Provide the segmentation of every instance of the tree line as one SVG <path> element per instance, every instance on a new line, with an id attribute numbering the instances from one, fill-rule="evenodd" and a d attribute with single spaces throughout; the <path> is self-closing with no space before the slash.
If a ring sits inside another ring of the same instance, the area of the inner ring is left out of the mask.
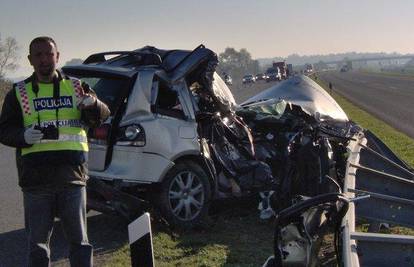
<path id="1" fill-rule="evenodd" d="M 218 72 L 222 77 L 225 73 L 230 75 L 235 80 L 241 80 L 244 75 L 249 74 L 256 74 L 262 71 L 258 61 L 253 59 L 252 59 L 251 55 L 244 47 L 238 51 L 235 48 L 227 47 L 223 52 L 219 54 L 219 59 Z"/>

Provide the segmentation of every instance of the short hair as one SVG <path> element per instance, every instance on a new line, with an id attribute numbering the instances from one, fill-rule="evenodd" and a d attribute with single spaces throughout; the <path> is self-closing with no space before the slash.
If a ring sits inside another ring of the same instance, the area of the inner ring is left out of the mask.
<path id="1" fill-rule="evenodd" d="M 31 54 L 32 46 L 37 43 L 41 43 L 46 42 L 54 44 L 54 45 L 57 50 L 57 46 L 56 43 L 51 37 L 45 36 L 39 36 L 41 37 L 36 37 L 36 38 L 32 40 L 29 46 L 29 54 Z"/>

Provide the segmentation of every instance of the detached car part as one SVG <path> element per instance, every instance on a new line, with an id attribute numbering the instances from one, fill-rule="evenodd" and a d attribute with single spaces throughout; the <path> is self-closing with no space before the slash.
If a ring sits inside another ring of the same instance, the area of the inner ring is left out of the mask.
<path id="1" fill-rule="evenodd" d="M 274 255 L 268 259 L 264 266 L 266 267 L 299 266 L 320 266 L 318 255 L 320 245 L 322 240 L 329 230 L 332 232 L 339 231 L 342 219 L 348 210 L 348 200 L 344 195 L 337 193 L 319 195 L 313 198 L 302 200 L 298 203 L 280 212 L 277 216 L 275 222 L 274 247 Z"/>

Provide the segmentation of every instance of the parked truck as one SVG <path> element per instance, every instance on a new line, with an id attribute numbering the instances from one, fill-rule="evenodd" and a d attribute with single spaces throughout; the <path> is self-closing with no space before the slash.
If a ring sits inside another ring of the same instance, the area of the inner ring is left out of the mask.
<path id="1" fill-rule="evenodd" d="M 281 75 L 282 79 L 287 79 L 288 75 L 287 74 L 287 67 L 286 62 L 282 61 L 280 62 L 273 62 L 273 64 L 272 64 L 274 69 L 275 69 L 279 68 Z"/>

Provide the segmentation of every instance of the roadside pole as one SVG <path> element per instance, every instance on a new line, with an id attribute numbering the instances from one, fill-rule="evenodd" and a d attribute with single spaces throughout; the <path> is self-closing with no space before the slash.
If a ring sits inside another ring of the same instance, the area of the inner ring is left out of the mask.
<path id="1" fill-rule="evenodd" d="M 152 235 L 150 219 L 150 213 L 144 213 L 144 214 L 128 225 L 128 232 L 130 248 L 131 260 L 131 267 L 154 267 L 154 260 L 152 239 Z"/>

